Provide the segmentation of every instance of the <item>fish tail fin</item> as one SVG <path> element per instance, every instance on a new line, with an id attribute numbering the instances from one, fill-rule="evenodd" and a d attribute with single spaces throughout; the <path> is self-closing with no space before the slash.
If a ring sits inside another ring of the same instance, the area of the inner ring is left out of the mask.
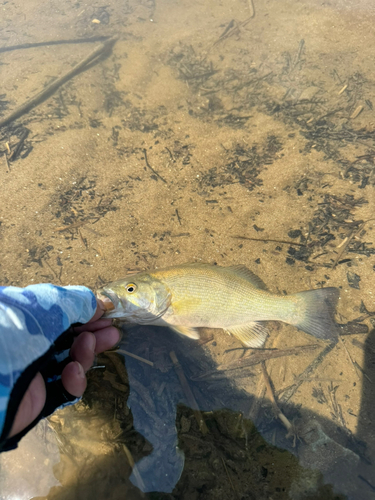
<path id="1" fill-rule="evenodd" d="M 339 290 L 333 287 L 305 291 L 292 295 L 298 299 L 298 314 L 292 324 L 307 333 L 317 338 L 332 341 L 338 338 L 339 329 L 334 319 L 335 310 L 339 297 Z"/>

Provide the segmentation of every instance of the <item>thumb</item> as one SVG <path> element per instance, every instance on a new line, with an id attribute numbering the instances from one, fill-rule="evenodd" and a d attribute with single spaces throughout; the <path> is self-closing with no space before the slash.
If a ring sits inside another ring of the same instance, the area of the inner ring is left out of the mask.
<path id="1" fill-rule="evenodd" d="M 12 437 L 20 432 L 35 420 L 42 410 L 44 406 L 46 398 L 46 389 L 42 374 L 38 373 L 31 382 L 18 408 L 11 431 L 8 437 Z"/>

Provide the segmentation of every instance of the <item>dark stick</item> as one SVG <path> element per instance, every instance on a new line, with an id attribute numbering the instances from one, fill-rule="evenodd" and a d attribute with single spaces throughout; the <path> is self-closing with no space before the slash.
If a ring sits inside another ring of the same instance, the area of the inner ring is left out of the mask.
<path id="1" fill-rule="evenodd" d="M 368 480 L 361 475 L 358 475 L 359 480 L 360 479 L 368 485 L 372 490 L 373 491 L 375 492 L 375 486 L 372 485 L 369 480 Z"/>
<path id="2" fill-rule="evenodd" d="M 255 17 L 255 9 L 254 5 L 253 0 L 248 0 L 248 2 L 250 13 L 250 17 L 253 18 Z"/>
<path id="3" fill-rule="evenodd" d="M 267 348 L 259 347 L 261 348 L 255 347 L 247 347 L 244 346 L 240 347 L 228 349 L 225 350 L 224 353 L 233 352 L 231 351 L 243 350 L 245 353 L 247 350 L 251 350 L 258 351 L 256 350 L 263 351 L 272 351 L 279 350 L 276 348 Z"/>
<path id="4" fill-rule="evenodd" d="M 192 408 L 200 429 L 203 435 L 205 435 L 208 433 L 208 429 L 206 425 L 195 398 L 186 378 L 182 368 L 180 364 L 174 351 L 170 351 L 170 357 L 174 365 L 174 367 L 187 400 L 190 407 Z"/>
<path id="5" fill-rule="evenodd" d="M 181 218 L 178 212 L 178 209 L 175 210 L 175 212 L 179 223 L 181 226 Z"/>
<path id="6" fill-rule="evenodd" d="M 279 397 L 279 401 L 285 403 L 295 394 L 298 389 L 306 379 L 310 377 L 312 374 L 322 362 L 325 358 L 333 349 L 336 346 L 337 342 L 331 342 L 314 360 L 299 376 L 296 383 L 286 389 L 283 393 L 281 397 Z M 280 394 L 280 392 L 277 393 Z"/>
<path id="7" fill-rule="evenodd" d="M 29 129 L 25 129 L 22 135 L 21 136 L 19 141 L 15 148 L 12 152 L 10 156 L 9 155 L 9 160 L 15 161 L 20 153 L 23 146 L 24 142 L 28 136 L 30 131 Z"/>
<path id="8" fill-rule="evenodd" d="M 360 233 L 363 228 L 365 224 L 365 222 L 360 225 L 360 226 L 356 232 L 354 232 L 354 228 L 351 232 L 350 235 L 347 236 L 347 238 L 346 242 L 340 250 L 340 251 L 337 255 L 337 256 L 332 265 L 332 269 L 334 269 L 337 264 L 348 248 L 353 239 L 356 236 Z"/>
<path id="9" fill-rule="evenodd" d="M 242 236 L 231 236 L 232 238 L 246 240 L 264 242 L 272 242 L 285 244 L 294 245 L 302 247 L 305 247 L 306 245 L 290 241 L 283 240 L 279 240 L 267 238 L 259 239 L 261 238 L 254 238 Z"/>
<path id="10" fill-rule="evenodd" d="M 299 45 L 295 60 L 294 61 L 292 69 L 294 69 L 300 61 L 302 53 L 305 43 L 306 42 L 302 39 L 299 44 Z"/>
<path id="11" fill-rule="evenodd" d="M 203 73 L 199 73 L 194 75 L 184 75 L 184 78 L 188 80 L 196 79 L 201 78 L 209 77 L 217 73 L 219 71 L 217 70 L 213 70 L 208 72 Z"/>
<path id="12" fill-rule="evenodd" d="M 143 150 L 145 158 L 145 161 L 148 168 L 161 180 L 165 183 L 167 184 L 167 181 L 157 173 L 149 163 L 148 161 L 147 152 L 145 148 Z"/>
<path id="13" fill-rule="evenodd" d="M 10 170 L 9 162 L 7 157 L 7 153 L 3 153 L 5 154 L 2 156 L 4 156 L 7 169 L 7 173 L 10 173 L 11 169 Z"/>
<path id="14" fill-rule="evenodd" d="M 96 36 L 94 37 L 85 38 L 79 39 L 72 39 L 54 40 L 42 42 L 28 43 L 10 46 L 0 47 L 0 53 L 17 50 L 33 48 L 43 46 L 66 44 L 92 43 L 96 42 L 105 41 L 110 37 L 104 36 Z"/>
<path id="15" fill-rule="evenodd" d="M 235 21 L 236 20 L 232 19 L 227 26 L 224 31 L 220 36 L 219 39 L 222 39 L 229 31 L 229 30 L 233 28 L 235 24 Z"/>
<path id="16" fill-rule="evenodd" d="M 275 416 L 278 417 L 285 427 L 288 432 L 287 438 L 293 434 L 293 426 L 287 418 L 280 409 L 276 401 L 271 381 L 266 366 L 265 361 L 262 361 L 261 364 L 262 371 L 267 391 L 269 397 L 272 405 Z"/>
<path id="17" fill-rule="evenodd" d="M 44 101 L 62 85 L 74 76 L 89 63 L 105 52 L 110 50 L 117 39 L 118 38 L 114 37 L 109 39 L 104 43 L 98 47 L 79 63 L 64 75 L 53 82 L 37 95 L 30 99 L 20 106 L 9 115 L 0 120 L 0 127 L 2 127 L 13 121 L 29 111 L 34 107 Z"/>
<path id="18" fill-rule="evenodd" d="M 245 367 L 252 366 L 266 360 L 286 356 L 295 355 L 305 351 L 317 349 L 318 345 L 316 344 L 311 344 L 303 346 L 299 346 L 287 349 L 280 349 L 268 351 L 258 351 L 249 357 L 243 358 L 231 363 L 218 365 L 215 370 L 210 371 L 190 378 L 193 381 L 198 381 L 210 376 L 215 375 L 220 371 L 229 371 Z"/>
<path id="19" fill-rule="evenodd" d="M 175 160 L 171 151 L 168 147 L 165 147 L 165 148 L 168 152 L 172 161 L 174 162 Z"/>

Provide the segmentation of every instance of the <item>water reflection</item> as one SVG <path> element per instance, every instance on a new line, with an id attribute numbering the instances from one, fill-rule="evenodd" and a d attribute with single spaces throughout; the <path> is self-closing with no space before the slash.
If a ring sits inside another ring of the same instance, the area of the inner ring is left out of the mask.
<path id="1" fill-rule="evenodd" d="M 371 498 L 371 467 L 365 443 L 361 441 L 361 429 L 356 437 L 337 419 L 342 408 L 336 403 L 332 384 L 316 381 L 314 376 L 303 384 L 313 388 L 322 405 L 327 405 L 332 412 L 330 419 L 292 402 L 280 403 L 280 409 L 294 426 L 288 434 L 267 399 L 254 396 L 256 385 L 263 387 L 259 365 L 224 372 L 199 382 L 191 380 L 203 371 L 210 373 L 214 365 L 212 351 L 226 340 L 228 347 L 239 344 L 229 338 L 214 340 L 208 331 L 200 343 L 178 337 L 164 328 L 136 327 L 129 330 L 124 346 L 127 351 L 150 361 L 154 366 L 126 355 L 126 370 L 121 356 L 112 352 L 102 356 L 100 362 L 107 365 L 106 370 L 93 370 L 90 376 L 90 385 L 83 404 L 62 411 L 52 417 L 51 424 L 55 431 L 53 448 L 47 453 L 50 473 L 43 467 L 42 473 L 50 482 L 52 471 L 62 486 L 53 486 L 46 499 L 78 498 L 125 498 L 142 498 L 142 492 L 153 492 L 149 498 L 192 498 L 200 492 L 206 498 L 216 497 L 261 498 L 271 495 L 276 498 L 349 498 L 362 499 Z M 169 355 L 173 349 L 201 412 L 194 411 L 187 406 L 186 394 Z M 45 453 L 46 437 L 37 434 L 33 449 L 37 463 L 41 461 L 40 453 Z M 365 422 L 366 408 L 371 406 L 364 391 L 359 420 Z M 6 455 L 20 458 L 29 444 L 25 442 L 21 449 Z M 306 362 L 295 357 L 287 359 L 291 366 Z M 57 447 L 60 453 L 59 460 L 51 461 L 51 455 L 57 457 Z M 2 491 L 12 491 L 5 482 Z M 372 345 L 372 332 L 368 341 Z M 319 350 L 325 351 L 323 342 Z M 5 471 L 10 467 L 4 462 Z"/>
<path id="2" fill-rule="evenodd" d="M 231 465 L 237 485 L 238 493 L 246 498 L 246 489 L 241 491 L 241 479 L 245 472 L 239 465 L 254 446 L 253 441 L 256 427 L 267 441 L 298 456 L 299 463 L 311 472 L 309 489 L 317 493 L 324 479 L 310 470 L 320 470 L 326 483 L 334 485 L 335 490 L 355 498 L 366 498 L 366 491 L 361 481 L 355 480 L 354 471 L 368 461 L 364 444 L 351 434 L 343 422 L 338 421 L 341 409 L 335 399 L 334 393 L 338 386 L 314 380 L 316 373 L 311 373 L 311 381 L 304 382 L 309 386 L 313 384 L 320 388 L 320 396 L 331 411 L 331 420 L 327 419 L 307 408 L 301 408 L 290 402 L 280 404 L 280 408 L 294 426 L 288 433 L 274 413 L 267 399 L 261 400 L 261 407 L 255 410 L 259 399 L 253 395 L 257 384 L 262 386 L 262 379 L 258 377 L 259 365 L 220 373 L 199 382 L 190 381 L 205 371 L 211 372 L 214 365 L 212 351 L 218 345 L 223 352 L 223 340 L 234 346 L 230 339 L 217 338 L 202 346 L 195 345 L 190 341 L 161 337 L 159 329 L 142 328 L 128 336 L 128 349 L 140 355 L 148 352 L 162 354 L 167 375 L 159 378 L 155 373 L 155 369 L 129 358 L 126 363 L 129 374 L 131 407 L 134 418 L 134 426 L 141 433 L 148 432 L 157 450 L 162 450 L 167 442 L 159 422 L 155 422 L 155 409 L 141 401 L 146 394 L 154 397 L 159 409 L 162 422 L 168 420 L 169 433 L 177 425 L 180 444 L 189 458 L 190 468 L 189 478 L 204 470 L 204 464 L 226 459 L 234 454 L 236 460 Z M 172 436 L 169 442 L 169 453 L 153 453 L 143 463 L 143 473 L 146 478 L 145 491 L 173 491 L 164 477 L 170 476 L 171 464 L 175 463 L 175 478 L 179 471 L 180 455 L 176 453 L 174 460 L 169 454 L 175 449 Z M 190 411 L 188 421 L 184 409 L 176 412 L 179 402 L 187 403 L 186 397 L 177 378 L 173 374 L 173 366 L 168 359 L 168 352 L 175 348 L 180 363 L 187 375 L 199 408 L 205 412 L 213 412 L 204 415 L 208 429 L 207 436 L 199 427 L 199 419 Z M 219 488 L 215 469 L 210 468 L 202 474 L 201 483 L 195 488 Z M 296 367 L 306 364 L 306 354 L 303 360 L 292 357 L 287 360 L 288 364 Z M 282 484 L 282 468 L 275 458 L 277 472 L 271 471 Z M 299 481 L 298 473 L 290 481 L 288 490 Z M 237 440 L 237 449 L 233 452 L 229 443 Z M 278 453 L 273 448 L 266 448 L 271 457 Z M 319 358 L 319 351 L 308 356 L 313 359 Z M 137 390 L 132 389 L 132 379 L 136 380 Z M 326 355 L 335 356 L 334 348 Z M 222 409 L 229 409 L 239 413 L 233 414 Z M 149 490 L 147 479 L 152 478 Z M 180 489 L 178 494 L 185 495 L 185 491 Z M 265 463 L 257 457 L 263 468 Z M 159 471 L 155 475 L 155 462 Z M 320 352 L 326 351 L 323 343 Z M 253 416 L 253 421 L 248 420 L 249 416 Z M 304 471 L 305 481 L 308 474 Z M 172 405 L 165 403 L 172 400 Z M 150 464 L 148 471 L 145 464 Z M 270 464 L 270 456 L 266 462 Z"/>
<path id="3" fill-rule="evenodd" d="M 0 490 L 2 499 L 13 500 L 28 500 L 40 495 L 47 495 L 51 487 L 61 485 L 53 473 L 53 469 L 60 461 L 61 457 L 57 439 L 55 433 L 49 425 L 47 419 L 39 422 L 36 428 L 27 434 L 20 444 L 18 449 L 12 452 L 0 454 Z"/>

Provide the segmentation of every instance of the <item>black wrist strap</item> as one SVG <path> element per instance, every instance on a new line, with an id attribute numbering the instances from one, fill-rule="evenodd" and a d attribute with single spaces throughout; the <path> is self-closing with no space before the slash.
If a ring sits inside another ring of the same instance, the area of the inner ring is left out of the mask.
<path id="1" fill-rule="evenodd" d="M 18 443 L 24 435 L 42 419 L 50 415 L 59 407 L 69 402 L 76 400 L 77 398 L 66 391 L 63 386 L 61 380 L 61 374 L 64 368 L 71 360 L 69 354 L 69 350 L 73 342 L 75 334 L 72 326 L 59 337 L 46 353 L 36 360 L 24 370 L 17 380 L 12 390 L 8 404 L 7 411 L 2 434 L 0 438 L 0 451 L 7 451 L 16 448 Z M 6 438 L 10 431 L 20 403 L 31 382 L 38 372 L 41 373 L 46 385 L 46 402 L 42 411 L 34 421 L 26 428 L 16 435 L 10 438 Z"/>

